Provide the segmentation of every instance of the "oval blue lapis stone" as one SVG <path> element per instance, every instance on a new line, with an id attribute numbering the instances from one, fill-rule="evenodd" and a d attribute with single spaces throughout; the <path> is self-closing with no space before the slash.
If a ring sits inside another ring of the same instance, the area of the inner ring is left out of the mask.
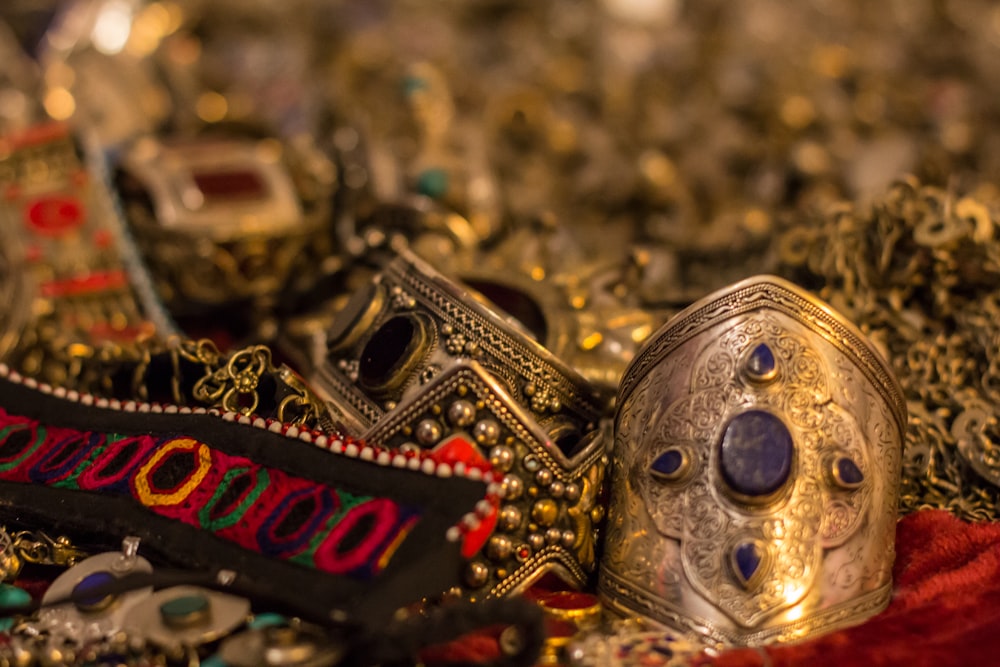
<path id="1" fill-rule="evenodd" d="M 837 471 L 837 479 L 843 486 L 854 487 L 860 485 L 864 480 L 864 475 L 853 460 L 846 457 L 842 457 L 836 461 Z"/>
<path id="2" fill-rule="evenodd" d="M 772 414 L 761 410 L 751 410 L 738 415 L 726 427 L 720 446 L 719 465 L 723 479 L 730 488 L 743 496 L 754 497 L 768 496 L 778 490 L 786 481 L 790 473 L 793 454 L 793 442 L 788 429 L 779 418 Z"/>
<path id="3" fill-rule="evenodd" d="M 100 570 L 91 573 L 82 578 L 72 589 L 72 595 L 78 609 L 86 611 L 96 611 L 104 608 L 113 601 L 114 596 L 96 593 L 118 580 L 111 572 Z"/>
<path id="4" fill-rule="evenodd" d="M 674 477 L 680 472 L 684 462 L 684 457 L 681 451 L 674 449 L 670 449 L 657 457 L 653 462 L 651 466 L 652 472 L 656 475 L 667 477 Z"/>
<path id="5" fill-rule="evenodd" d="M 747 370 L 751 376 L 756 379 L 763 379 L 771 377 L 774 373 L 776 368 L 776 361 L 773 353 L 768 345 L 761 343 L 755 347 L 747 359 Z"/>

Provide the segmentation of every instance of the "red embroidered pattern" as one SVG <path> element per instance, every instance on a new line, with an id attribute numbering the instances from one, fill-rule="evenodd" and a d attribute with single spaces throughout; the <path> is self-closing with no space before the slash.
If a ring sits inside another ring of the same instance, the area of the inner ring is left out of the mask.
<path id="1" fill-rule="evenodd" d="M 34 420 L 12 415 L 0 408 L 0 481 L 37 484 L 129 498 L 155 514 L 202 529 L 232 543 L 267 556 L 289 560 L 327 573 L 369 579 L 386 567 L 399 546 L 420 518 L 420 511 L 381 497 L 357 495 L 258 464 L 247 458 L 227 454 L 194 439 L 181 436 L 126 436 L 45 426 Z"/>

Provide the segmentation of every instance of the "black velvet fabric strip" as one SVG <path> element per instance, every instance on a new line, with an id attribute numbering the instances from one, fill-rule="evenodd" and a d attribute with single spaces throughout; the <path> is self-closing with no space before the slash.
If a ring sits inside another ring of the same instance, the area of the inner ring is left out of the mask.
<path id="1" fill-rule="evenodd" d="M 485 483 L 458 478 L 441 478 L 352 459 L 285 436 L 208 415 L 140 413 L 98 408 L 57 398 L 0 378 L 0 406 L 10 413 L 34 419 L 51 426 L 132 435 L 184 435 L 229 454 L 246 457 L 262 465 L 354 493 L 385 497 L 422 509 L 422 517 L 383 571 L 371 582 L 320 572 L 294 563 L 269 558 L 181 522 L 155 515 L 131 499 L 31 484 L 0 482 L 0 519 L 10 524 L 40 528 L 56 534 L 87 535 L 113 549 L 126 534 L 142 537 L 141 551 L 156 561 L 203 570 L 230 569 L 271 602 L 304 617 L 327 621 L 339 611 L 370 627 L 384 622 L 399 607 L 458 585 L 462 562 L 458 544 L 444 541 L 445 532 L 485 496 Z"/>

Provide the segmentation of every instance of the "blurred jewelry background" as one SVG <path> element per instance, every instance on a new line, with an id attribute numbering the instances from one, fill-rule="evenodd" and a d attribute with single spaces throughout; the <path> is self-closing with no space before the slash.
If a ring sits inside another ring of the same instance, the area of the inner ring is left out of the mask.
<path id="1" fill-rule="evenodd" d="M 641 343 L 673 315 L 710 292 L 754 274 L 785 276 L 830 303 L 869 336 L 900 380 L 910 414 L 903 459 L 902 512 L 937 506 L 970 520 L 996 520 L 1000 478 L 1000 357 L 1000 245 L 995 228 L 1000 178 L 1000 9 L 980 0 L 804 1 L 633 0 L 288 2 L 89 0 L 62 3 L 9 0 L 0 11 L 0 130 L 13 136 L 44 121 L 68 122 L 96 179 L 92 195 L 107 211 L 139 304 L 106 316 L 114 353 L 93 343 L 94 326 L 68 333 L 80 320 L 38 303 L 9 309 L 0 352 L 25 373 L 99 392 L 108 367 L 126 359 L 128 372 L 174 333 L 214 336 L 223 347 L 266 344 L 313 384 L 324 375 L 331 328 L 345 313 L 364 318 L 367 306 L 350 301 L 402 243 L 444 274 L 464 282 L 514 318 L 507 324 L 539 342 L 609 396 Z M 3 258 L 10 275 L 26 263 L 31 244 L 11 243 Z M 218 358 L 191 353 L 200 369 L 215 370 Z M 24 337 L 24 319 L 46 322 Z M 288 389 L 308 405 L 308 390 Z"/>

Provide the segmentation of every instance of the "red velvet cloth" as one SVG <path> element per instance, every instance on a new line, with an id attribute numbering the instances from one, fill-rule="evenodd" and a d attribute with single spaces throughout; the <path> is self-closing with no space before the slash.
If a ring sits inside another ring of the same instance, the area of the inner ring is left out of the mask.
<path id="1" fill-rule="evenodd" d="M 863 624 L 794 645 L 755 649 L 733 649 L 715 657 L 701 656 L 692 662 L 700 667 L 829 667 L 905 665 L 909 667 L 932 667 L 1000 665 L 1000 523 L 968 524 L 943 511 L 927 510 L 904 517 L 897 526 L 897 555 L 894 571 L 895 594 L 887 610 Z M 428 654 L 428 663 L 458 659 L 484 661 L 498 656 L 494 638 L 481 636 L 470 637 Z"/>
<path id="2" fill-rule="evenodd" d="M 762 649 L 741 649 L 728 651 L 713 659 L 702 658 L 696 664 L 720 667 L 782 667 L 793 666 L 825 667 L 905 665 L 909 667 L 938 667 L 976 665 L 1000 665 L 1000 523 L 968 524 L 943 511 L 926 510 L 906 517 L 897 526 L 897 555 L 894 571 L 895 594 L 887 610 L 861 625 L 826 635 L 800 644 Z"/>

